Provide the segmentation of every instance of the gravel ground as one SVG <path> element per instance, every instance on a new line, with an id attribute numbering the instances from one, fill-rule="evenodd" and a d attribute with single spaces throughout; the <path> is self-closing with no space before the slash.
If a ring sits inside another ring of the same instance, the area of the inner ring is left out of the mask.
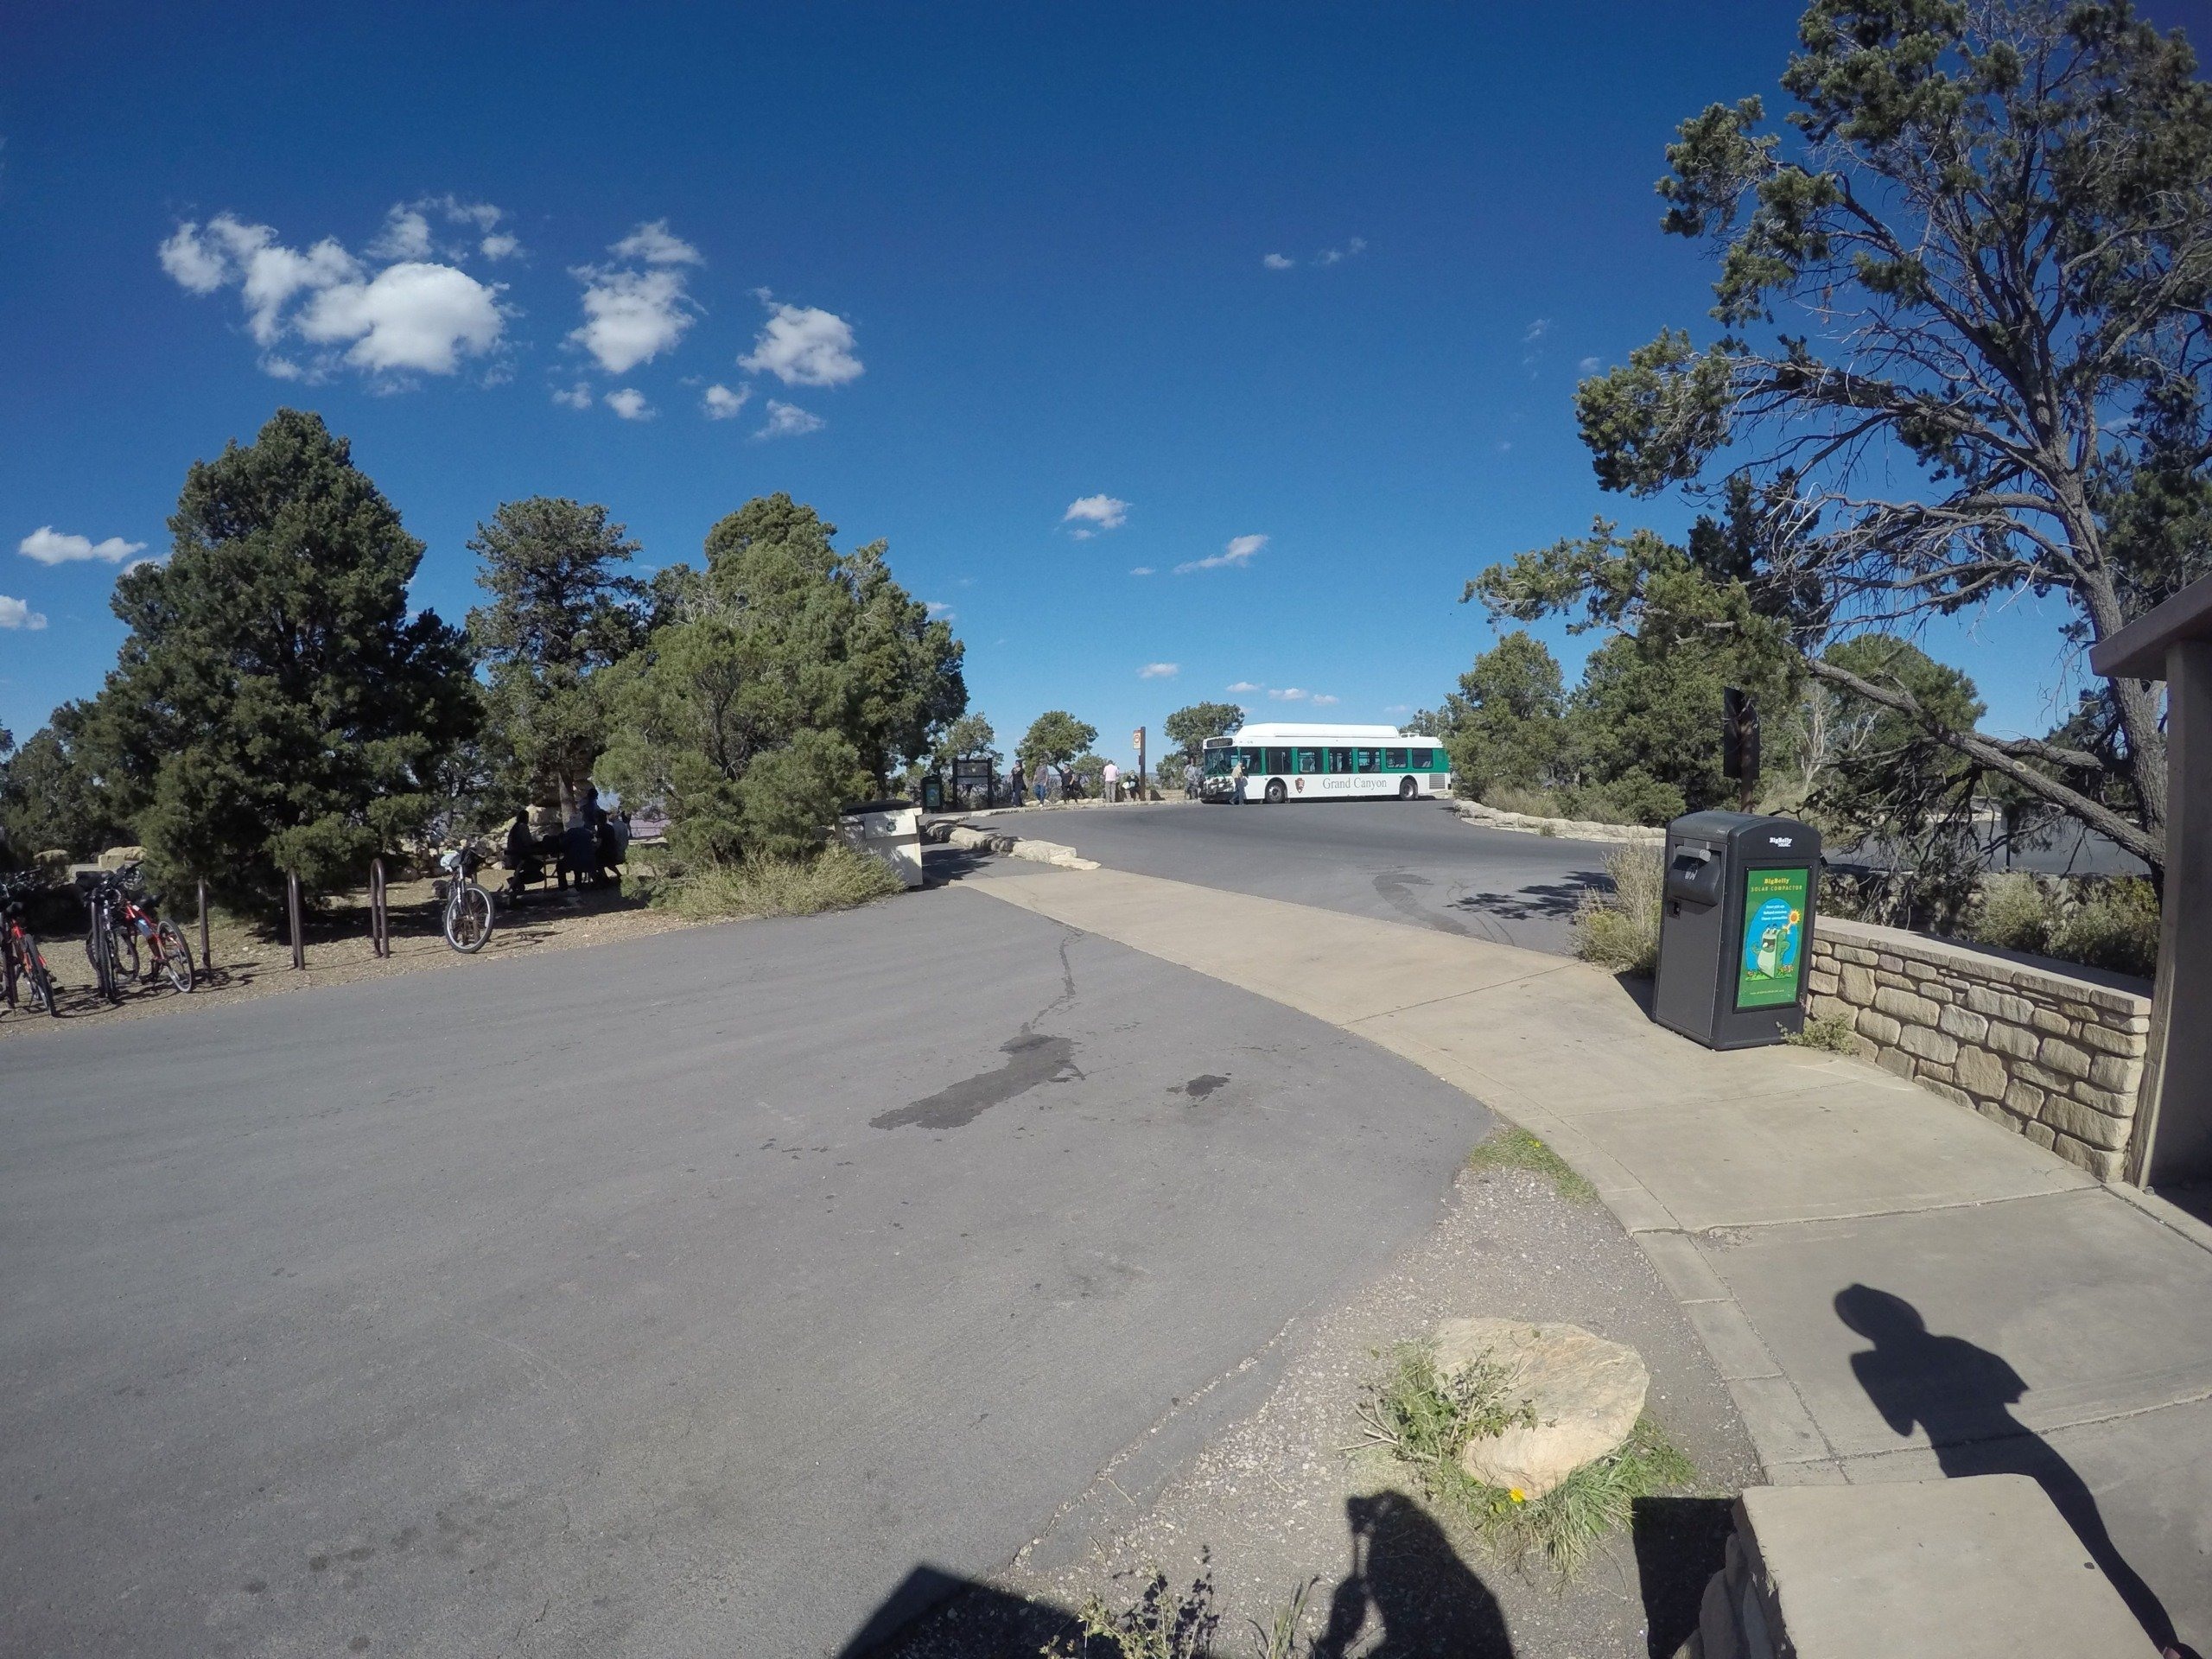
<path id="1" fill-rule="evenodd" d="M 0 1014 L 0 1039 L 108 1026 L 115 1021 L 193 1012 L 251 999 L 422 971 L 481 966 L 531 954 L 662 932 L 691 924 L 674 912 L 651 908 L 626 887 L 624 893 L 531 891 L 518 906 L 499 910 L 493 939 L 475 957 L 463 956 L 445 945 L 429 879 L 391 883 L 387 898 L 391 957 L 378 959 L 370 949 L 366 893 L 342 895 L 305 922 L 307 969 L 291 969 L 289 943 L 280 930 L 270 933 L 226 915 L 211 918 L 212 973 L 186 995 L 157 977 L 130 982 L 119 1004 L 111 1007 L 99 997 L 81 936 L 41 932 L 41 950 L 60 989 L 60 1020 L 31 1014 L 26 1005 Z M 197 957 L 197 924 L 190 906 L 163 911 L 181 921 Z M 485 886 L 497 887 L 506 876 L 494 865 L 482 874 Z"/>
<path id="2" fill-rule="evenodd" d="M 1694 1623 L 1696 1599 L 1720 1556 L 1727 1496 L 1759 1478 L 1756 1457 L 1717 1371 L 1641 1252 L 1601 1208 L 1560 1198 L 1541 1177 L 1504 1171 L 1462 1176 L 1447 1216 L 1351 1303 L 1294 1321 L 1281 1339 L 1282 1373 L 1266 1401 L 1151 1492 L 1125 1493 L 1116 1465 L 1102 1471 L 1093 1501 L 1078 1502 L 989 1583 L 971 1586 L 911 1630 L 894 1650 L 905 1659 L 1011 1659 L 1071 1631 L 1068 1612 L 1095 1592 L 1116 1609 L 1134 1602 L 1155 1565 L 1180 1595 L 1199 1580 L 1210 1585 L 1217 1654 L 1262 1653 L 1255 1634 L 1308 1584 L 1298 1651 L 1332 1656 L 1519 1656 L 1528 1659 L 1634 1659 L 1671 1653 Z M 1393 1349 L 1458 1313 L 1570 1321 L 1639 1348 L 1654 1376 L 1648 1408 L 1699 1469 L 1697 1492 L 1642 1505 L 1633 1533 L 1611 1539 L 1570 1585 L 1456 1547 L 1378 1454 L 1343 1451 L 1359 1437 L 1352 1408 Z"/>

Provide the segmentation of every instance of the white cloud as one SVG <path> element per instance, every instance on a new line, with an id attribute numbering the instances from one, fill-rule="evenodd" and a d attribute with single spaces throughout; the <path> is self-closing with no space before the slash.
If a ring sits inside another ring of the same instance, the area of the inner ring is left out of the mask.
<path id="1" fill-rule="evenodd" d="M 390 210 L 384 230 L 365 250 L 371 257 L 397 261 L 426 258 L 433 249 L 429 220 L 419 209 L 397 205 Z"/>
<path id="2" fill-rule="evenodd" d="M 650 404 L 645 394 L 634 388 L 625 387 L 606 394 L 604 401 L 620 417 L 632 422 L 652 419 L 656 412 Z"/>
<path id="3" fill-rule="evenodd" d="M 1586 376 L 1599 372 L 1603 367 L 1602 360 L 1599 356 L 1592 355 L 1582 358 L 1578 364 L 1578 371 Z"/>
<path id="4" fill-rule="evenodd" d="M 1154 567 L 1140 566 L 1132 569 L 1130 573 L 1133 576 L 1144 577 L 1154 574 Z"/>
<path id="5" fill-rule="evenodd" d="M 755 434 L 755 437 L 766 438 L 804 435 L 822 429 L 826 423 L 823 418 L 796 406 L 771 398 L 765 407 L 769 420 Z"/>
<path id="6" fill-rule="evenodd" d="M 670 232 L 665 219 L 639 225 L 629 235 L 609 248 L 618 258 L 639 260 L 652 265 L 683 264 L 704 265 L 704 259 L 695 247 Z"/>
<path id="7" fill-rule="evenodd" d="M 1531 321 L 1524 330 L 1523 344 L 1532 345 L 1541 340 L 1549 332 L 1552 324 L 1548 318 L 1539 318 Z"/>
<path id="8" fill-rule="evenodd" d="M 1263 256 L 1262 262 L 1264 267 L 1269 270 L 1281 270 L 1293 269 L 1296 264 L 1294 260 L 1280 253 L 1270 252 Z"/>
<path id="9" fill-rule="evenodd" d="M 158 257 L 164 271 L 192 294 L 206 295 L 215 291 L 229 279 L 231 271 L 219 249 L 201 239 L 196 223 L 181 223 L 173 235 L 159 245 Z"/>
<path id="10" fill-rule="evenodd" d="M 411 372 L 452 374 L 463 359 L 486 356 L 499 344 L 505 321 L 495 286 L 484 285 L 453 265 L 432 261 L 427 207 L 447 212 L 444 202 L 395 206 L 368 254 L 388 264 L 374 272 L 331 238 L 302 251 L 280 244 L 272 226 L 247 224 L 225 212 L 206 224 L 183 223 L 157 250 L 163 270 L 189 292 L 204 296 L 234 284 L 245 309 L 248 332 L 263 352 L 261 366 L 275 378 L 316 380 L 342 363 L 386 378 Z M 346 348 L 315 353 L 305 362 L 275 349 L 289 334 L 318 346 Z M 453 207 L 465 215 L 497 214 L 488 205 Z"/>
<path id="11" fill-rule="evenodd" d="M 738 359 L 738 365 L 750 372 L 772 373 L 787 385 L 834 387 L 861 377 L 865 368 L 854 352 L 855 336 L 848 321 L 818 308 L 804 308 L 774 302 L 765 289 L 760 295 L 772 313 L 751 353 Z"/>
<path id="12" fill-rule="evenodd" d="M 925 607 L 927 618 L 933 620 L 952 620 L 956 616 L 956 611 L 950 604 L 940 601 L 925 601 Z"/>
<path id="13" fill-rule="evenodd" d="M 1096 528 L 1080 528 L 1069 533 L 1078 539 L 1087 539 L 1097 531 L 1112 530 L 1124 524 L 1130 503 L 1102 493 L 1078 499 L 1069 505 L 1064 514 L 1062 524 L 1075 522 Z"/>
<path id="14" fill-rule="evenodd" d="M 702 407 L 709 419 L 720 420 L 733 418 L 740 413 L 752 395 L 752 389 L 749 385 L 733 390 L 719 383 L 707 387 L 702 396 Z"/>
<path id="15" fill-rule="evenodd" d="M 373 373 L 411 372 L 453 373 L 462 356 L 482 356 L 498 342 L 504 321 L 493 292 L 453 266 L 411 261 L 391 265 L 366 283 L 346 282 L 322 289 L 302 312 L 296 324 L 302 337 L 319 343 L 353 342 L 344 354 L 346 362 Z"/>
<path id="16" fill-rule="evenodd" d="M 50 526 L 43 526 L 20 540 L 18 553 L 48 566 L 67 563 L 94 560 L 118 563 L 143 550 L 143 542 L 128 542 L 118 537 L 111 537 L 96 543 L 85 536 L 57 532 Z"/>
<path id="17" fill-rule="evenodd" d="M 1294 687 L 1284 688 L 1270 688 L 1266 695 L 1272 700 L 1296 702 L 1307 700 L 1312 694 L 1304 689 Z"/>
<path id="18" fill-rule="evenodd" d="M 1326 267 L 1357 256 L 1366 251 L 1367 244 L 1363 238 L 1353 237 L 1342 247 L 1325 250 L 1316 256 L 1314 264 Z"/>
<path id="19" fill-rule="evenodd" d="M 1329 706 L 1337 704 L 1340 700 L 1337 696 L 1325 694 L 1316 694 L 1310 699 L 1315 706 Z"/>
<path id="20" fill-rule="evenodd" d="M 1224 568 L 1243 568 L 1265 545 L 1269 538 L 1264 535 L 1247 535 L 1231 538 L 1221 554 L 1176 565 L 1174 574 L 1181 575 L 1200 570 Z"/>
<path id="21" fill-rule="evenodd" d="M 480 251 L 487 259 L 497 260 L 518 254 L 521 247 L 518 238 L 510 233 L 496 232 L 484 236 L 479 245 Z"/>
<path id="22" fill-rule="evenodd" d="M 588 321 L 568 337 L 584 347 L 607 374 L 622 374 L 672 348 L 696 320 L 683 272 L 664 268 L 643 270 L 580 267 L 572 273 L 586 284 L 582 302 Z"/>
<path id="23" fill-rule="evenodd" d="M 557 404 L 577 410 L 588 410 L 594 400 L 589 385 L 579 382 L 570 388 L 565 389 L 556 388 L 551 394 L 552 400 Z"/>
<path id="24" fill-rule="evenodd" d="M 0 594 L 0 630 L 16 630 L 35 631 L 42 629 L 48 625 L 45 614 L 31 611 L 27 601 Z"/>
<path id="25" fill-rule="evenodd" d="M 1144 664 L 1139 671 L 1139 677 L 1143 679 L 1170 678 L 1176 677 L 1179 672 L 1179 664 L 1169 662 L 1155 662 Z"/>
<path id="26" fill-rule="evenodd" d="M 1248 694 L 1259 692 L 1263 689 L 1256 683 L 1240 680 L 1227 686 L 1224 690 L 1230 694 Z"/>

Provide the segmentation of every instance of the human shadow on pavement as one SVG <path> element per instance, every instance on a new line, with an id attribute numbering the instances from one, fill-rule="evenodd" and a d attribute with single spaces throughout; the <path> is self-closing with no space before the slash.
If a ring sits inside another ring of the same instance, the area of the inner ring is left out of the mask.
<path id="1" fill-rule="evenodd" d="M 1469 1568 L 1436 1522 L 1408 1497 L 1388 1491 L 1345 1502 L 1352 1548 L 1351 1569 L 1333 1590 L 1325 1625 L 1309 1649 L 1314 1659 L 1511 1659 L 1514 1649 L 1499 1604 L 1482 1580 Z M 1367 1633 L 1371 1622 L 1380 1632 Z"/>
<path id="2" fill-rule="evenodd" d="M 1352 1554 L 1349 1571 L 1330 1595 L 1325 1625 L 1302 1651 L 1319 1659 L 1511 1659 L 1515 1652 L 1498 1601 L 1432 1518 L 1408 1497 L 1388 1491 L 1346 1500 Z M 1007 1592 L 927 1566 L 915 1567 L 837 1654 L 842 1659 L 1033 1659 L 1048 1643 L 1085 1659 L 1106 1659 L 1107 1643 L 1082 1644 L 1079 1623 L 1071 1610 Z M 1205 1573 L 1185 1596 L 1167 1600 L 1191 1630 L 1211 1633 L 1211 1573 Z M 1224 1640 L 1197 1650 L 1224 1655 L 1244 1650 L 1237 1642 Z"/>
<path id="3" fill-rule="evenodd" d="M 1949 1478 L 2008 1472 L 2036 1479 L 2153 1641 L 2169 1653 L 2192 1659 L 2191 1650 L 2181 1646 L 2164 1604 L 2115 1547 L 2086 1483 L 2057 1450 L 2008 1409 L 2028 1392 L 2028 1386 L 2005 1359 L 1961 1338 L 1930 1333 L 1916 1307 L 1899 1295 L 1855 1283 L 1836 1294 L 1834 1309 L 1846 1326 L 1875 1344 L 1850 1357 L 1853 1375 L 1891 1428 L 1901 1437 L 1924 1427 L 1943 1474 Z"/>

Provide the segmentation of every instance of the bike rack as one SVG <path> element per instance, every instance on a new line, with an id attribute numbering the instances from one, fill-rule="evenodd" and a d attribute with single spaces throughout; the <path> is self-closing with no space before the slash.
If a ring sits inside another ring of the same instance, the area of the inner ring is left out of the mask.
<path id="1" fill-rule="evenodd" d="M 301 918 L 301 889 L 296 872 L 286 871 L 286 893 L 292 963 L 294 970 L 302 970 L 306 969 Z"/>
<path id="2" fill-rule="evenodd" d="M 378 857 L 372 861 L 370 888 L 372 945 L 373 953 L 377 957 L 388 958 L 391 955 L 388 932 L 387 890 L 385 869 L 383 860 Z"/>
<path id="3" fill-rule="evenodd" d="M 198 910 L 198 921 L 201 963 L 201 969 L 204 974 L 212 974 L 212 963 L 209 938 L 209 922 L 206 882 L 203 878 L 197 882 Z"/>

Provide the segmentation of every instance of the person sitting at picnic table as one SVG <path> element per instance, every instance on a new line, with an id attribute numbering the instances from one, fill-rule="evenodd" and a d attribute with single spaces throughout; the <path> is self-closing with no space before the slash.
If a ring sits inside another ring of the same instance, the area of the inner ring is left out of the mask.
<path id="1" fill-rule="evenodd" d="M 510 895 L 519 896 L 528 883 L 545 880 L 546 872 L 542 862 L 540 844 L 531 830 L 529 808 L 527 804 L 519 809 L 505 838 L 503 861 L 510 874 L 506 887 Z"/>
<path id="2" fill-rule="evenodd" d="M 598 877 L 602 881 L 620 888 L 620 868 L 626 861 L 626 853 L 631 834 L 628 814 L 625 811 L 603 815 L 597 833 Z"/>

